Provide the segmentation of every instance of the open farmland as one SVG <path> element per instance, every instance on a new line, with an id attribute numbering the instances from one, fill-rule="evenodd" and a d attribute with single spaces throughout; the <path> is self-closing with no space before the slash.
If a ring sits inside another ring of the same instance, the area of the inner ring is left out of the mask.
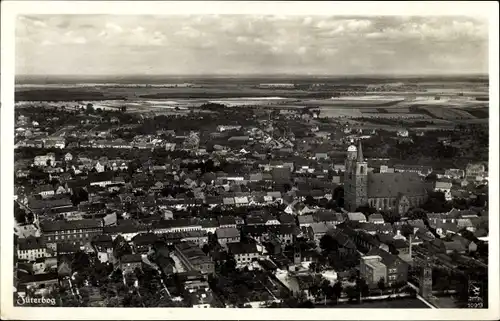
<path id="1" fill-rule="evenodd" d="M 447 119 L 473 119 L 477 117 L 475 117 L 469 113 L 463 110 L 443 107 L 435 106 L 423 106 L 418 108 L 425 111 L 436 118 Z"/>
<path id="2" fill-rule="evenodd" d="M 305 108 L 319 108 L 321 117 L 332 118 L 356 118 L 403 119 L 407 121 L 424 120 L 447 121 L 474 121 L 478 119 L 488 119 L 488 86 L 487 79 L 438 79 L 431 81 L 424 78 L 386 80 L 382 78 L 372 79 L 316 79 L 313 77 L 281 80 L 279 82 L 296 84 L 289 88 L 259 88 L 259 83 L 268 83 L 270 79 L 237 79 L 233 78 L 201 79 L 171 79 L 163 83 L 160 79 L 152 79 L 145 83 L 140 82 L 128 83 L 89 83 L 51 84 L 47 86 L 21 84 L 16 87 L 16 101 L 42 101 L 58 104 L 73 101 L 81 107 L 90 102 L 98 109 L 119 109 L 126 106 L 127 112 L 139 113 L 150 112 L 157 114 L 182 114 L 198 108 L 202 104 L 212 102 L 236 108 L 250 107 L 298 109 Z M 318 81 L 325 86 L 308 86 Z M 392 86 L 379 87 L 388 83 Z"/>

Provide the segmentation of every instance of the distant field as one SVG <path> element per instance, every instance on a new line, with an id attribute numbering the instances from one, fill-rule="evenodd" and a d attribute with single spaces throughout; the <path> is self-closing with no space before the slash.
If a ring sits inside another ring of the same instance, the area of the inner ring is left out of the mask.
<path id="1" fill-rule="evenodd" d="M 423 106 L 419 108 L 426 111 L 430 114 L 437 118 L 450 119 L 473 119 L 477 117 L 475 117 L 469 113 L 463 110 L 457 109 L 440 107 L 436 106 L 431 107 L 429 106 Z"/>

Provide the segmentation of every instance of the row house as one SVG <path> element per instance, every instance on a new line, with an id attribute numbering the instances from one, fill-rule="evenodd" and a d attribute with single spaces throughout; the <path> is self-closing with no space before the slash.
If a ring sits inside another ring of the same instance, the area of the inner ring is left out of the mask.
<path id="1" fill-rule="evenodd" d="M 238 266 L 243 266 L 251 264 L 253 260 L 259 259 L 260 255 L 257 248 L 256 243 L 238 243 L 228 243 L 228 251 L 233 255 Z"/>
<path id="2" fill-rule="evenodd" d="M 172 245 L 181 242 L 189 242 L 195 244 L 201 247 L 208 243 L 208 233 L 203 230 L 191 230 L 193 231 L 173 232 L 163 234 L 163 238 L 167 243 L 168 245 Z"/>
<path id="3" fill-rule="evenodd" d="M 113 246 L 113 241 L 111 236 L 107 234 L 103 234 L 101 235 L 95 236 L 91 242 L 91 246 L 93 247 L 94 251 L 97 255 L 98 260 L 102 263 L 106 263 L 109 262 L 114 263 Z"/>
<path id="4" fill-rule="evenodd" d="M 147 233 L 151 228 L 145 225 L 127 224 L 122 223 L 115 226 L 106 226 L 102 229 L 104 233 L 111 236 L 113 241 L 118 235 L 121 235 L 125 240 L 130 242 L 135 236 L 141 233 Z"/>
<path id="5" fill-rule="evenodd" d="M 18 239 L 17 248 L 17 256 L 19 260 L 23 260 L 34 261 L 40 258 L 44 258 L 50 256 L 50 255 L 44 241 L 42 237 L 35 237 L 31 236 L 23 239 Z"/>
<path id="6" fill-rule="evenodd" d="M 237 228 L 233 227 L 226 227 L 224 228 L 218 228 L 216 231 L 217 241 L 218 239 L 219 244 L 225 247 L 229 243 L 233 243 L 240 242 L 240 232 Z"/>
<path id="7" fill-rule="evenodd" d="M 54 166 L 56 161 L 55 154 L 53 153 L 48 153 L 47 155 L 43 155 L 37 156 L 34 158 L 34 165 L 37 166 L 44 167 L 50 165 L 50 166 Z"/>
<path id="8" fill-rule="evenodd" d="M 200 223 L 194 220 L 188 219 L 179 219 L 175 220 L 169 220 L 161 221 L 157 224 L 153 228 L 154 233 L 159 234 L 169 233 L 174 232 L 185 232 L 189 231 L 202 230 L 202 227 Z"/>
<path id="9" fill-rule="evenodd" d="M 52 138 L 44 140 L 44 148 L 51 148 L 64 149 L 66 145 L 65 140 L 61 138 Z"/>
<path id="10" fill-rule="evenodd" d="M 51 185 L 42 185 L 37 187 L 36 187 L 34 191 L 34 194 L 39 195 L 43 198 L 48 198 L 54 195 L 55 193 L 54 187 Z"/>
<path id="11" fill-rule="evenodd" d="M 181 262 L 187 269 L 189 271 L 198 271 L 204 274 L 213 274 L 215 269 L 215 265 L 211 258 L 206 255 L 200 248 L 198 245 L 190 242 L 183 242 L 174 245 L 175 253 Z"/>
<path id="12" fill-rule="evenodd" d="M 45 243 L 69 243 L 82 245 L 91 241 L 95 235 L 99 235 L 103 233 L 103 223 L 101 219 L 82 219 L 84 220 L 66 221 L 46 221 L 41 224 L 41 228 Z"/>

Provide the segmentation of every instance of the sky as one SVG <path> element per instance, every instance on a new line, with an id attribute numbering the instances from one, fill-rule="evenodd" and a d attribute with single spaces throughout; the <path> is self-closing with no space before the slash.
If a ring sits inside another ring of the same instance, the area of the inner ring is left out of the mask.
<path id="1" fill-rule="evenodd" d="M 311 16 L 203 15 L 184 16 L 176 15 L 32 15 L 18 17 L 16 23 L 16 74 L 21 75 L 245 75 L 260 74 L 333 75 L 370 75 L 469 74 L 488 73 L 488 21 L 468 17 L 438 16 L 418 17 L 396 16 Z"/>

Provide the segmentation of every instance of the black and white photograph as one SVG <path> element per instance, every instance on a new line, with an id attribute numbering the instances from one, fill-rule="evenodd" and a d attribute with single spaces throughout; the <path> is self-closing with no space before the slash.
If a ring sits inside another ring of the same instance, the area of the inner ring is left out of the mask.
<path id="1" fill-rule="evenodd" d="M 2 69 L 2 281 L 2 318 L 12 319 L 16 311 L 38 308 L 22 318 L 39 318 L 66 307 L 66 319 L 82 318 L 88 310 L 95 316 L 122 311 L 121 318 L 147 318 L 151 307 L 157 317 L 174 318 L 162 311 L 179 311 L 192 318 L 324 318 L 335 319 L 356 311 L 355 319 L 370 319 L 372 308 L 380 319 L 413 319 L 423 313 L 432 320 L 449 311 L 448 318 L 498 319 L 498 69 L 492 69 L 492 37 L 498 47 L 498 5 L 480 1 L 472 11 L 432 11 L 433 3 L 420 4 L 426 10 L 384 12 L 391 2 L 380 2 L 380 13 L 356 10 L 362 3 L 351 2 L 352 10 L 337 12 L 334 4 L 269 2 L 260 13 L 258 3 L 239 2 L 215 2 L 197 3 L 209 10 L 195 10 L 192 4 L 177 12 L 172 1 L 144 2 L 149 11 L 134 10 L 134 2 L 93 2 L 94 8 L 108 4 L 102 12 L 76 8 L 50 12 L 50 0 L 43 10 L 11 13 L 11 41 L 2 40 L 2 62 L 11 46 L 10 69 Z M 495 22 L 487 8 L 497 8 Z M 308 9 L 291 13 L 291 6 Z"/>

